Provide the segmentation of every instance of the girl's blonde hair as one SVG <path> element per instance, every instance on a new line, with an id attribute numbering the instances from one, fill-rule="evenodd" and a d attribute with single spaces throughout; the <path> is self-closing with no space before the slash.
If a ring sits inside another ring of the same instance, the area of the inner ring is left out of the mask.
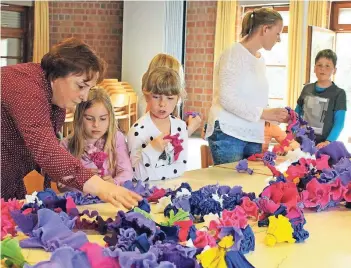
<path id="1" fill-rule="evenodd" d="M 74 114 L 73 129 L 73 133 L 68 142 L 68 148 L 72 155 L 80 159 L 84 153 L 85 145 L 85 134 L 83 124 L 84 114 L 87 109 L 91 108 L 94 104 L 98 103 L 102 103 L 108 111 L 109 121 L 109 125 L 108 130 L 106 134 L 104 134 L 105 141 L 104 150 L 108 155 L 109 159 L 109 169 L 113 176 L 115 176 L 115 169 L 117 162 L 117 158 L 115 145 L 116 141 L 115 142 L 116 132 L 118 131 L 113 108 L 110 98 L 107 92 L 103 88 L 95 87 L 90 90 L 87 102 L 82 102 L 77 106 Z"/>
<path id="2" fill-rule="evenodd" d="M 157 67 L 151 71 L 147 78 L 145 82 L 145 88 L 144 93 L 148 95 L 150 94 L 154 94 L 170 96 L 175 95 L 179 96 L 183 101 L 186 97 L 186 92 L 183 86 L 182 87 L 182 82 L 178 72 L 174 71 L 174 70 L 167 67 Z"/>
<path id="3" fill-rule="evenodd" d="M 277 23 L 277 21 L 283 21 L 282 17 L 279 12 L 270 8 L 259 8 L 247 12 L 244 16 L 242 22 L 242 26 L 241 37 L 250 36 L 252 36 L 261 25 L 267 25 L 271 27 Z"/>
<path id="4" fill-rule="evenodd" d="M 158 67 L 167 67 L 172 69 L 178 73 L 181 80 L 181 84 L 183 88 L 185 83 L 183 68 L 182 67 L 182 66 L 178 60 L 174 57 L 170 55 L 161 53 L 155 56 L 151 61 L 149 65 L 148 69 L 144 74 L 142 78 L 142 90 L 144 90 L 146 85 L 146 82 L 147 78 L 152 70 Z"/>

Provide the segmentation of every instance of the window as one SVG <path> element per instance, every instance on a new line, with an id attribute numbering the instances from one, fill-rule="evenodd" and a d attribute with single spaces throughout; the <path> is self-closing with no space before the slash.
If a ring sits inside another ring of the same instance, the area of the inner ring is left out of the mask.
<path id="1" fill-rule="evenodd" d="M 336 37 L 335 50 L 338 58 L 337 67 L 337 71 L 335 76 L 334 81 L 338 86 L 346 91 L 347 99 L 347 111 L 344 129 L 339 138 L 339 139 L 345 143 L 347 143 L 351 137 L 350 131 L 351 129 L 351 81 L 350 77 L 351 71 L 351 54 L 349 49 L 351 42 L 351 1 L 344 1 L 342 2 L 333 2 L 331 12 L 331 29 L 336 32 Z"/>
<path id="2" fill-rule="evenodd" d="M 15 5 L 1 4 L 1 43 L 0 66 L 4 66 L 11 65 L 19 63 L 31 61 L 32 56 L 32 27 L 33 23 L 32 8 L 30 7 L 19 6 Z"/>
<path id="3" fill-rule="evenodd" d="M 283 22 L 284 26 L 283 31 L 281 35 L 281 42 L 276 44 L 271 51 L 267 51 L 263 49 L 259 51 L 263 56 L 265 60 L 267 69 L 267 78 L 269 82 L 269 107 L 284 107 L 286 104 L 285 100 L 287 89 L 287 71 L 288 49 L 288 35 L 289 13 L 289 6 L 266 6 L 272 8 L 280 13 L 283 18 Z M 244 7 L 244 14 L 245 12 L 261 7 Z"/>

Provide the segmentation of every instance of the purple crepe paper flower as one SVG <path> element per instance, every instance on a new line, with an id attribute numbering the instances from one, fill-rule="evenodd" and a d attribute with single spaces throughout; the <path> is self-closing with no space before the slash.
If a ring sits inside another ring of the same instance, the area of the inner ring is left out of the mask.
<path id="1" fill-rule="evenodd" d="M 242 187 L 240 186 L 235 186 L 229 191 L 228 195 L 231 196 L 233 196 L 238 194 L 242 195 L 243 194 Z"/>
<path id="2" fill-rule="evenodd" d="M 240 251 L 244 254 L 248 253 L 250 251 L 254 251 L 255 247 L 255 237 L 251 227 L 249 226 L 251 225 L 246 225 L 248 226 L 244 229 L 241 229 L 243 236 L 243 238 L 240 245 Z"/>
<path id="3" fill-rule="evenodd" d="M 267 163 L 268 164 L 272 166 L 275 166 L 275 161 L 277 157 L 276 153 L 268 151 L 264 153 L 263 159 L 262 159 L 265 164 Z"/>
<path id="4" fill-rule="evenodd" d="M 66 198 L 69 196 L 72 197 L 73 200 L 76 205 L 87 205 L 92 204 L 103 203 L 102 199 L 101 201 L 97 196 L 94 196 L 90 194 L 85 195 L 81 192 L 77 191 L 72 191 L 74 192 L 66 192 L 63 197 Z"/>
<path id="5" fill-rule="evenodd" d="M 201 188 L 200 187 L 200 191 L 206 199 L 207 198 L 208 198 L 212 196 L 212 194 L 216 194 L 218 190 L 219 186 L 217 185 L 207 185 L 205 186 Z"/>
<path id="6" fill-rule="evenodd" d="M 335 142 L 332 142 L 326 146 L 317 151 L 316 156 L 318 159 L 321 155 L 325 154 L 330 156 L 329 163 L 330 165 L 334 165 L 338 163 L 342 158 L 350 158 L 351 156 L 351 155 L 347 150 L 345 146 L 342 142 L 337 141 L 333 141 Z"/>
<path id="7" fill-rule="evenodd" d="M 169 262 L 162 262 L 159 264 L 157 263 L 157 259 L 154 253 L 149 252 L 141 254 L 141 253 L 137 251 L 129 252 L 123 252 L 121 249 L 117 248 L 113 249 L 109 248 L 105 248 L 104 250 L 104 254 L 109 257 L 118 258 L 119 263 L 121 267 L 130 268 L 166 268 L 175 268 L 177 267 L 173 264 Z"/>
<path id="8" fill-rule="evenodd" d="M 233 210 L 236 206 L 241 204 L 241 202 L 242 194 L 236 194 L 238 195 L 228 196 L 223 196 L 223 209 L 229 210 Z"/>
<path id="9" fill-rule="evenodd" d="M 300 147 L 303 152 L 307 152 L 311 154 L 312 155 L 316 153 L 317 149 L 316 149 L 314 141 L 310 140 L 309 138 L 305 136 L 301 136 L 301 143 Z"/>
<path id="10" fill-rule="evenodd" d="M 321 174 L 320 175 L 319 181 L 322 183 L 327 183 L 336 178 L 338 174 L 337 173 L 334 169 L 329 168 L 327 169 L 323 169 Z"/>
<path id="11" fill-rule="evenodd" d="M 38 215 L 33 213 L 25 214 L 24 214 L 19 210 L 11 210 L 10 213 L 12 218 L 15 222 L 17 226 L 17 228 L 25 234 L 31 236 L 34 228 L 37 225 L 38 221 Z"/>
<path id="12" fill-rule="evenodd" d="M 74 233 L 62 222 L 59 215 L 52 211 L 48 209 L 40 209 L 38 212 L 38 228 L 33 230 L 32 233 L 33 237 L 20 241 L 20 246 L 23 248 L 43 248 L 47 251 L 53 251 L 58 248 L 66 245 L 70 246 L 75 249 L 79 248 L 88 241 L 87 237 L 85 233 L 79 231 Z"/>
<path id="13" fill-rule="evenodd" d="M 133 228 L 123 229 L 121 227 L 120 231 L 120 235 L 117 235 L 117 242 L 116 246 L 122 250 L 125 251 L 129 251 L 130 248 L 133 244 L 137 236 L 137 235 L 134 229 Z"/>
<path id="14" fill-rule="evenodd" d="M 223 186 L 219 186 L 218 189 L 217 193 L 221 196 L 225 194 L 228 194 L 231 189 L 230 186 L 224 185 Z"/>
<path id="15" fill-rule="evenodd" d="M 211 198 L 210 198 L 202 200 L 199 204 L 200 212 L 201 217 L 207 215 L 211 213 L 215 214 L 220 215 L 221 211 L 222 211 L 221 204 L 217 201 Z"/>
<path id="16" fill-rule="evenodd" d="M 252 169 L 248 168 L 248 163 L 247 159 L 244 159 L 239 161 L 236 167 L 237 172 L 242 173 L 246 172 L 251 175 L 252 175 L 253 171 Z"/>
<path id="17" fill-rule="evenodd" d="M 83 267 L 90 268 L 91 266 L 88 259 L 86 254 L 83 252 L 79 250 L 74 250 L 73 248 L 66 246 L 62 246 L 54 251 L 51 256 L 49 261 L 43 261 L 36 264 L 32 266 L 26 264 L 23 268 L 46 268 L 50 267 L 55 268 L 70 268 Z"/>
<path id="18" fill-rule="evenodd" d="M 131 181 L 127 181 L 123 184 L 123 188 L 124 187 L 139 194 L 140 195 L 145 198 L 151 195 L 151 192 L 149 188 L 149 184 L 146 183 L 145 186 L 141 180 L 138 180 L 134 186 L 134 183 Z"/>
<path id="19" fill-rule="evenodd" d="M 351 160 L 347 158 L 341 158 L 339 161 L 334 167 L 338 174 L 340 178 L 342 183 L 344 186 L 348 185 L 349 182 L 351 182 Z"/>
<path id="20" fill-rule="evenodd" d="M 180 197 L 173 199 L 172 204 L 178 209 L 182 208 L 184 211 L 189 212 L 190 212 L 190 201 L 189 203 L 190 196 L 180 196 Z"/>

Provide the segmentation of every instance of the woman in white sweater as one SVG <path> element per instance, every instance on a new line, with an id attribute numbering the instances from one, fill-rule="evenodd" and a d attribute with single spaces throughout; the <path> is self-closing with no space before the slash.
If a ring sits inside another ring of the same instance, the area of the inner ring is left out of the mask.
<path id="1" fill-rule="evenodd" d="M 241 35 L 243 38 L 241 42 L 233 44 L 230 48 L 223 52 L 217 64 L 215 77 L 214 96 L 213 102 L 209 114 L 206 135 L 208 139 L 214 163 L 216 165 L 240 160 L 261 151 L 264 140 L 264 121 L 286 122 L 288 118 L 288 112 L 283 108 L 267 109 L 268 101 L 268 82 L 266 76 L 266 68 L 264 60 L 258 51 L 260 49 L 271 50 L 276 43 L 280 41 L 280 37 L 283 27 L 283 21 L 281 15 L 272 9 L 263 8 L 248 12 L 243 18 Z"/>

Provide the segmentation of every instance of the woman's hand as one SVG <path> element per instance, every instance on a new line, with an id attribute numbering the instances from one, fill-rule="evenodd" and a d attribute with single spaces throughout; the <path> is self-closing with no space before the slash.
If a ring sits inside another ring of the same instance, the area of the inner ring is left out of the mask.
<path id="1" fill-rule="evenodd" d="M 141 196 L 123 187 L 112 184 L 110 182 L 106 181 L 95 175 L 85 182 L 83 187 L 83 191 L 97 196 L 102 200 L 110 203 L 117 207 L 121 205 L 126 208 L 130 209 L 138 205 L 138 201 L 142 200 Z"/>
<path id="2" fill-rule="evenodd" d="M 169 139 L 165 139 L 163 138 L 167 135 L 163 134 L 161 134 L 155 138 L 150 142 L 151 146 L 157 151 L 162 153 L 165 149 L 165 148 L 170 141 Z"/>
<path id="3" fill-rule="evenodd" d="M 269 109 L 264 109 L 260 118 L 266 121 L 275 121 L 280 123 L 284 123 L 288 122 L 289 118 L 289 116 L 288 111 L 284 108 L 273 108 Z"/>
<path id="4" fill-rule="evenodd" d="M 331 143 L 329 141 L 325 141 L 323 142 L 322 142 L 316 145 L 317 149 L 320 149 L 328 145 L 329 144 Z"/>
<path id="5" fill-rule="evenodd" d="M 201 117 L 197 115 L 196 117 L 189 116 L 186 122 L 186 123 L 188 127 L 188 136 L 190 137 L 201 125 L 202 121 Z"/>

